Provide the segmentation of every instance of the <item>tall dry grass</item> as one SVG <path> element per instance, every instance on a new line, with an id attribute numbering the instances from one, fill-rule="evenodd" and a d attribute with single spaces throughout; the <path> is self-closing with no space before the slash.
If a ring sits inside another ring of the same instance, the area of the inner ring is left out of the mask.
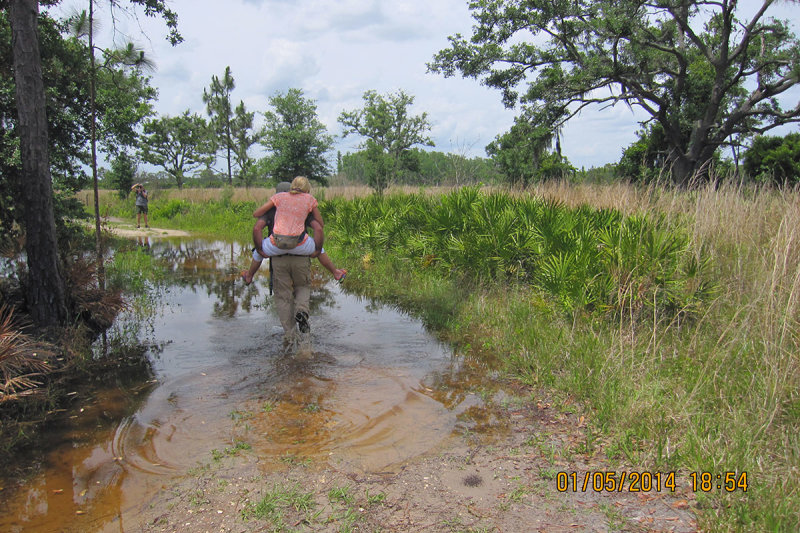
<path id="1" fill-rule="evenodd" d="M 630 406 L 625 424 L 645 426 L 650 435 L 664 434 L 665 446 L 681 450 L 684 463 L 695 469 L 748 471 L 752 490 L 745 498 L 720 493 L 700 521 L 712 530 L 749 530 L 790 531 L 800 529 L 800 480 L 800 262 L 800 191 L 726 183 L 687 191 L 652 188 L 634 188 L 619 185 L 596 187 L 549 185 L 540 192 L 568 203 L 586 203 L 600 207 L 612 206 L 627 212 L 658 212 L 667 214 L 670 220 L 688 225 L 696 254 L 711 257 L 719 294 L 704 316 L 686 332 L 670 331 L 670 326 L 650 328 L 651 343 L 645 348 L 620 332 L 614 355 L 605 363 L 608 370 L 617 364 L 635 380 L 662 381 L 648 390 L 645 386 Z M 665 357 L 689 360 L 681 365 L 681 376 L 655 377 L 649 369 Z M 654 362 L 635 370 L 630 365 L 637 351 L 651 354 L 637 360 Z"/>

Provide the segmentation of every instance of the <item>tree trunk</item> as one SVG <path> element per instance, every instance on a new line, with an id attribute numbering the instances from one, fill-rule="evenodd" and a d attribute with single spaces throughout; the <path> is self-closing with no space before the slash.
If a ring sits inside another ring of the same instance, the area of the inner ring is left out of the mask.
<path id="1" fill-rule="evenodd" d="M 97 123 L 96 90 L 97 72 L 95 55 L 93 26 L 94 22 L 94 1 L 90 0 L 89 5 L 89 21 L 88 34 L 90 57 L 90 98 L 91 120 L 90 132 L 91 146 L 91 164 L 94 200 L 95 228 L 96 261 L 97 279 L 100 290 L 105 290 L 104 256 L 102 244 L 101 223 L 99 200 L 99 190 L 97 164 Z"/>
<path id="2" fill-rule="evenodd" d="M 672 161 L 671 170 L 672 183 L 682 188 L 688 187 L 692 179 L 695 169 L 693 162 L 683 155 L 680 155 Z"/>
<path id="3" fill-rule="evenodd" d="M 671 173 L 673 184 L 683 188 L 689 188 L 701 183 L 706 183 L 713 178 L 710 167 L 712 160 L 712 154 L 694 160 L 685 156 L 680 156 L 672 161 Z"/>
<path id="4" fill-rule="evenodd" d="M 11 27 L 20 139 L 22 171 L 23 204 L 25 208 L 25 226 L 27 261 L 29 275 L 26 298 L 32 320 L 37 326 L 44 327 L 61 325 L 67 322 L 66 290 L 59 268 L 51 177 L 49 166 L 48 126 L 46 118 L 46 103 L 42 75 L 38 36 L 38 2 L 34 0 L 10 0 L 8 4 Z"/>

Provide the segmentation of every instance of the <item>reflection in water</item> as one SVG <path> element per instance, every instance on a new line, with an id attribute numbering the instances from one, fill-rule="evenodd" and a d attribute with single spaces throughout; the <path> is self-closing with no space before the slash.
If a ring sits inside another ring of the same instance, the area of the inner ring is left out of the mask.
<path id="1" fill-rule="evenodd" d="M 442 444 L 458 427 L 471 424 L 460 419 L 481 402 L 464 388 L 470 386 L 471 368 L 428 334 L 418 322 L 390 308 L 346 294 L 328 278 L 316 281 L 312 297 L 312 358 L 303 361 L 281 354 L 282 331 L 268 292 L 268 274 L 265 266 L 251 286 L 245 286 L 236 274 L 249 260 L 249 248 L 236 244 L 196 240 L 154 241 L 139 248 L 164 262 L 170 274 L 166 282 L 154 288 L 148 313 L 120 317 L 110 332 L 112 351 L 116 340 L 136 337 L 136 342 L 149 347 L 153 379 L 143 378 L 137 385 L 109 383 L 89 404 L 75 407 L 47 439 L 54 445 L 39 458 L 40 472 L 15 491 L 5 482 L 7 503 L 0 507 L 0 531 L 122 531 L 125 517 L 155 493 L 170 476 L 184 476 L 189 469 L 209 460 L 211 450 L 228 448 L 240 440 L 249 444 L 267 469 L 291 457 L 321 465 L 331 462 L 364 471 L 387 471 Z"/>

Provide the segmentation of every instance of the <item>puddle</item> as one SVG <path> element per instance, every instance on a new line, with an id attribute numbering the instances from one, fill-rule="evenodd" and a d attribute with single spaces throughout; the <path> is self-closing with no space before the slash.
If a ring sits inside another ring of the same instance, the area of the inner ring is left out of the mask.
<path id="1" fill-rule="evenodd" d="M 23 486 L 15 487 L 13 480 L 3 480 L 0 530 L 12 532 L 78 531 L 122 531 L 126 517 L 171 479 L 182 476 L 245 443 L 259 457 L 261 468 L 272 469 L 293 461 L 313 465 L 342 464 L 366 472 L 394 471 L 405 461 L 443 446 L 456 431 L 470 427 L 464 416 L 481 403 L 478 396 L 464 390 L 478 387 L 475 376 L 451 350 L 425 331 L 421 323 L 389 307 L 349 295 L 327 276 L 312 292 L 312 356 L 305 360 L 288 357 L 281 350 L 282 331 L 269 292 L 265 267 L 251 286 L 244 286 L 236 274 L 247 262 L 249 250 L 240 244 L 187 240 L 150 240 L 149 253 L 168 262 L 173 276 L 158 292 L 152 315 L 144 321 L 122 316 L 108 336 L 134 335 L 150 349 L 151 370 L 126 383 L 110 383 L 87 403 L 75 407 L 44 437 L 50 448 L 29 460 L 37 471 Z"/>

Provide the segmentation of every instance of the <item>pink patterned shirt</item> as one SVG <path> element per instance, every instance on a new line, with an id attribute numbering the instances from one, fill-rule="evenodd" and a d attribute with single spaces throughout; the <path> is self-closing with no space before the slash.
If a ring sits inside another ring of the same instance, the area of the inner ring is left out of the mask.
<path id="1" fill-rule="evenodd" d="M 304 193 L 292 194 L 288 192 L 276 194 L 270 199 L 276 207 L 275 220 L 273 233 L 281 235 L 300 235 L 305 229 L 305 222 L 308 215 L 318 204 L 317 200 L 310 194 Z"/>

